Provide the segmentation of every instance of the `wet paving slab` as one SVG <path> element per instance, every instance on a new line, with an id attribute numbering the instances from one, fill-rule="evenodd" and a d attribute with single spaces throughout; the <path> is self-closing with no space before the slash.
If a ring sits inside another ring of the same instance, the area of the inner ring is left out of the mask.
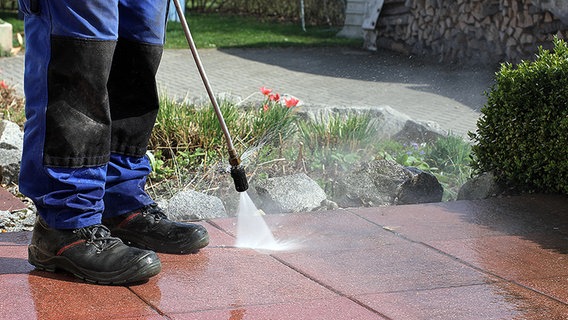
<path id="1" fill-rule="evenodd" d="M 30 239 L 30 232 L 0 234 L 0 318 L 5 319 L 258 319 L 568 319 L 568 198 L 561 196 L 531 195 L 496 199 L 302 213 L 279 215 L 269 214 L 263 217 L 278 241 L 287 245 L 283 251 L 262 251 L 235 247 L 236 217 L 202 222 L 211 234 L 211 245 L 194 255 L 160 255 L 163 265 L 162 273 L 146 282 L 131 286 L 101 286 L 84 283 L 66 274 L 37 271 L 27 263 L 27 245 Z"/>

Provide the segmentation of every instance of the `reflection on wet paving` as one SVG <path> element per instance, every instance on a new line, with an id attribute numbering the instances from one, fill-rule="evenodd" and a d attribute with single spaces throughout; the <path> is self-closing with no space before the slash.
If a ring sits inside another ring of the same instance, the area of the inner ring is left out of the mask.
<path id="1" fill-rule="evenodd" d="M 80 319 L 84 318 L 181 319 L 469 319 L 568 319 L 568 199 L 562 196 L 526 196 L 485 200 L 375 208 L 365 208 L 283 215 L 266 215 L 265 219 L 277 240 L 296 243 L 292 250 L 268 252 L 235 247 L 236 218 L 227 218 L 204 222 L 211 234 L 210 246 L 193 255 L 160 255 L 163 265 L 163 272 L 146 282 L 131 287 L 90 285 L 64 274 L 36 271 L 26 262 L 29 233 L 0 234 L 0 311 L 3 319 Z"/>

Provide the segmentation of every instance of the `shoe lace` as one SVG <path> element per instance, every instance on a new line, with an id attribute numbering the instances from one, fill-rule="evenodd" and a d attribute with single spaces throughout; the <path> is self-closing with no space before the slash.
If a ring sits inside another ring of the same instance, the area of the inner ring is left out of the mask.
<path id="1" fill-rule="evenodd" d="M 86 240 L 86 244 L 95 246 L 98 252 L 101 252 L 109 248 L 122 241 L 118 238 L 112 237 L 110 231 L 106 226 L 100 224 L 77 229 L 74 232 L 76 233 L 82 238 Z"/>
<path id="2" fill-rule="evenodd" d="M 161 220 L 162 219 L 167 219 L 167 216 L 157 204 L 152 204 L 147 206 L 142 210 L 142 214 L 145 216 L 149 216 L 147 215 L 153 216 L 154 220 L 157 222 Z"/>

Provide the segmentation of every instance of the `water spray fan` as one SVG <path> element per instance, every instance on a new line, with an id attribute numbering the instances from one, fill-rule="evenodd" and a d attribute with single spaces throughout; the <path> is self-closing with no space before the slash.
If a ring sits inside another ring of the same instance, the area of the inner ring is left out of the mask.
<path id="1" fill-rule="evenodd" d="M 237 154 L 230 135 L 219 106 L 211 88 L 211 86 L 205 72 L 187 22 L 185 18 L 184 12 L 180 4 L 179 0 L 173 0 L 177 13 L 179 17 L 192 55 L 197 67 L 199 73 L 215 112 L 226 140 L 229 157 L 229 163 L 231 167 L 230 172 L 232 179 L 234 180 L 235 188 L 238 192 L 245 192 L 248 188 L 248 182 L 244 168 L 241 164 L 241 159 Z"/>

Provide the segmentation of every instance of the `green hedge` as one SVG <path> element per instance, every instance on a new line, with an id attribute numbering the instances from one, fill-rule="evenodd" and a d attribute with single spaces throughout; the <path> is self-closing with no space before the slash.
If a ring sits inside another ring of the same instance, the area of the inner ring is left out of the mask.
<path id="1" fill-rule="evenodd" d="M 228 13 L 249 15 L 253 15 L 263 19 L 274 19 L 280 21 L 298 21 L 300 18 L 300 13 L 301 9 L 300 0 L 281 0 L 279 1 L 267 0 L 186 0 L 186 5 L 189 10 L 200 12 L 213 12 Z M 319 25 L 342 26 L 344 21 L 346 2 L 345 0 L 304 0 L 304 13 L 307 25 Z"/>
<path id="2" fill-rule="evenodd" d="M 524 61 L 515 66 L 509 63 L 502 64 L 500 69 L 496 74 L 495 83 L 487 94 L 488 101 L 481 111 L 482 115 L 477 123 L 477 133 L 469 133 L 474 143 L 472 150 L 472 166 L 478 173 L 492 171 L 500 181 L 520 191 L 539 192 L 568 193 L 568 47 L 565 41 L 555 38 L 553 51 L 545 50 L 541 47 L 534 61 Z"/>

